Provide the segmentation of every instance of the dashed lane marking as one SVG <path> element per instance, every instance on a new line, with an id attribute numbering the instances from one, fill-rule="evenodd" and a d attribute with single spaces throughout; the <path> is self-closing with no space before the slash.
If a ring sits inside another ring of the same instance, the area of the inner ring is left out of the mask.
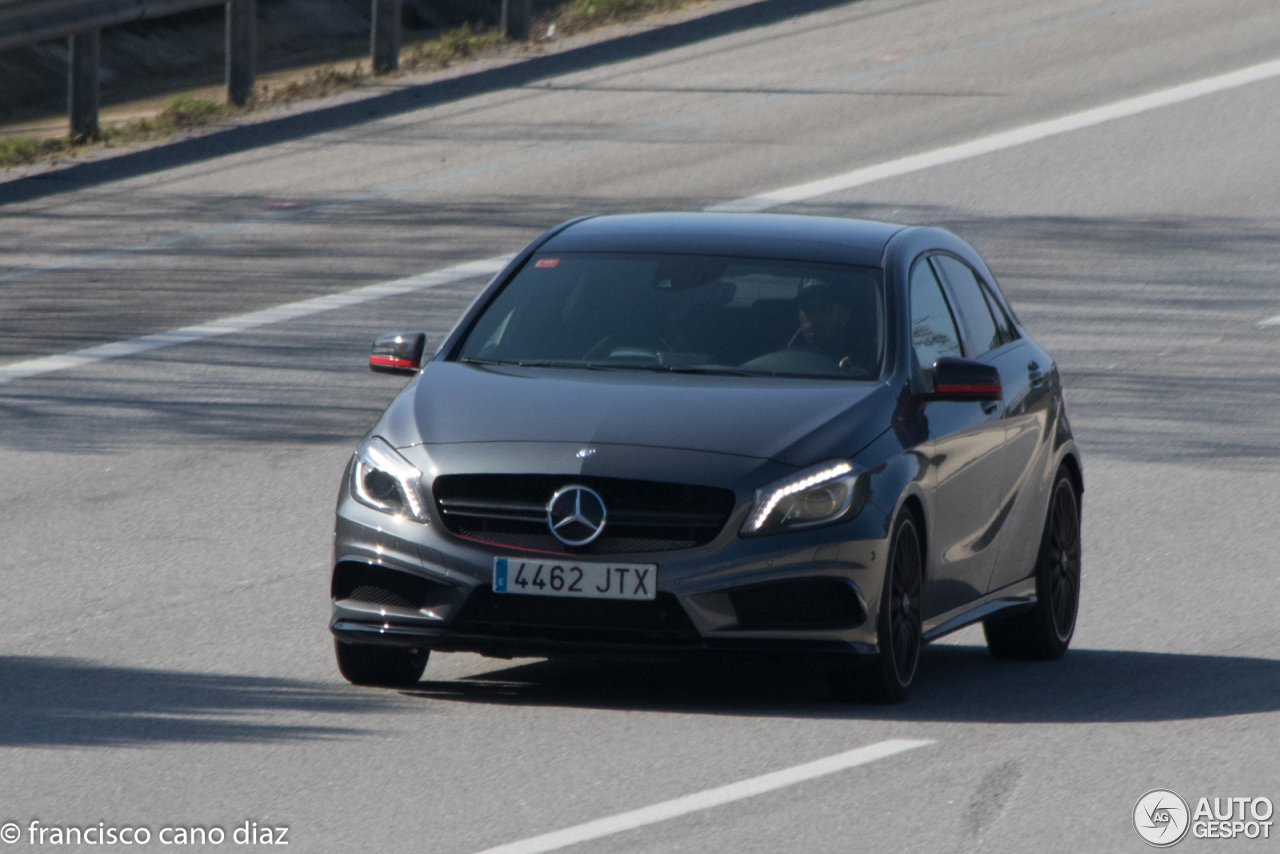
<path id="1" fill-rule="evenodd" d="M 935 743 L 929 740 L 888 740 L 864 747 L 726 785 L 588 822 L 564 829 L 487 849 L 479 854 L 541 854 L 584 842 L 620 833 L 770 792 L 866 764 Z"/>
<path id="2" fill-rule="evenodd" d="M 1192 100 L 1280 76 L 1280 59 L 1225 74 L 1166 89 L 1061 117 L 986 136 L 967 142 L 897 159 L 819 180 L 792 186 L 714 206 L 707 210 L 726 212 L 756 212 L 959 161 L 965 160 Z"/>
<path id="3" fill-rule="evenodd" d="M 424 274 L 282 305 L 262 310 L 62 354 L 38 358 L 0 366 L 0 384 L 14 380 L 87 365 L 170 346 L 204 340 L 368 302 L 413 291 L 497 273 L 515 256 L 507 255 L 466 263 Z"/>

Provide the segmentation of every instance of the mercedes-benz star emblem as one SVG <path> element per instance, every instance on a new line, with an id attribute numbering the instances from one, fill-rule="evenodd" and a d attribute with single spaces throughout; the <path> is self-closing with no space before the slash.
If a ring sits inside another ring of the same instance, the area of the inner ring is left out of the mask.
<path id="1" fill-rule="evenodd" d="M 552 496 L 547 506 L 547 521 L 552 534 L 568 546 L 582 546 L 594 541 L 603 531 L 607 518 L 606 507 L 600 495 L 586 486 L 571 485 L 560 489 Z"/>

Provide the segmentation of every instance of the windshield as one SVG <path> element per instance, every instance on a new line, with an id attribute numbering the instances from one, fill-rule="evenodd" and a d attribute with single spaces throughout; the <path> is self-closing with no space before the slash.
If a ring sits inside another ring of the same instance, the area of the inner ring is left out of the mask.
<path id="1" fill-rule="evenodd" d="M 819 263 L 685 255 L 590 253 L 535 254 L 476 321 L 457 353 L 460 361 L 587 368 L 857 379 L 878 377 L 884 341 L 884 311 L 880 269 Z"/>

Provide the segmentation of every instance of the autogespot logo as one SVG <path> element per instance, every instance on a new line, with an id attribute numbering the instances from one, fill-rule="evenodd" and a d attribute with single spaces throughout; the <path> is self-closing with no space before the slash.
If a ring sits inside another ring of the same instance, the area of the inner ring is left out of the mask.
<path id="1" fill-rule="evenodd" d="M 1144 841 L 1155 847 L 1166 847 L 1171 846 L 1182 840 L 1188 831 L 1189 823 L 1189 812 L 1187 804 L 1178 794 L 1170 790 L 1158 789 L 1147 792 L 1140 798 L 1134 808 L 1133 819 L 1135 829 Z"/>

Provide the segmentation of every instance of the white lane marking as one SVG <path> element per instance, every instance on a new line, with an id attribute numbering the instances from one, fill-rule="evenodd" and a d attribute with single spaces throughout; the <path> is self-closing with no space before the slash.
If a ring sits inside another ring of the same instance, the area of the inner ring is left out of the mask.
<path id="1" fill-rule="evenodd" d="M 604 818 L 561 830 L 487 849 L 479 854 L 540 854 L 667 820 L 769 792 L 885 758 L 934 743 L 929 740 L 888 740 L 811 762 Z"/>
<path id="2" fill-rule="evenodd" d="M 1276 60 L 1043 122 L 830 177 L 706 208 L 714 212 L 755 212 L 974 157 L 1280 76 L 1280 60 Z M 438 271 L 234 317 L 53 356 L 0 366 L 0 384 L 16 379 L 43 374 L 158 348 L 213 337 L 295 318 L 499 270 L 511 256 L 503 256 L 455 266 Z M 1279 316 L 1260 322 L 1260 326 L 1280 325 Z"/>
<path id="3" fill-rule="evenodd" d="M 76 367 L 174 345 L 212 338 L 368 302 L 390 296 L 496 273 L 515 256 L 505 255 L 466 263 L 432 272 L 278 306 L 271 308 L 85 349 L 0 366 L 0 383 Z"/>
<path id="4" fill-rule="evenodd" d="M 1040 122 L 955 145 L 855 170 L 828 178 L 792 186 L 710 207 L 707 211 L 730 212 L 758 212 L 930 168 L 979 156 L 1176 104 L 1280 76 L 1280 59 L 1236 71 L 1177 86 L 1047 121 Z"/>

